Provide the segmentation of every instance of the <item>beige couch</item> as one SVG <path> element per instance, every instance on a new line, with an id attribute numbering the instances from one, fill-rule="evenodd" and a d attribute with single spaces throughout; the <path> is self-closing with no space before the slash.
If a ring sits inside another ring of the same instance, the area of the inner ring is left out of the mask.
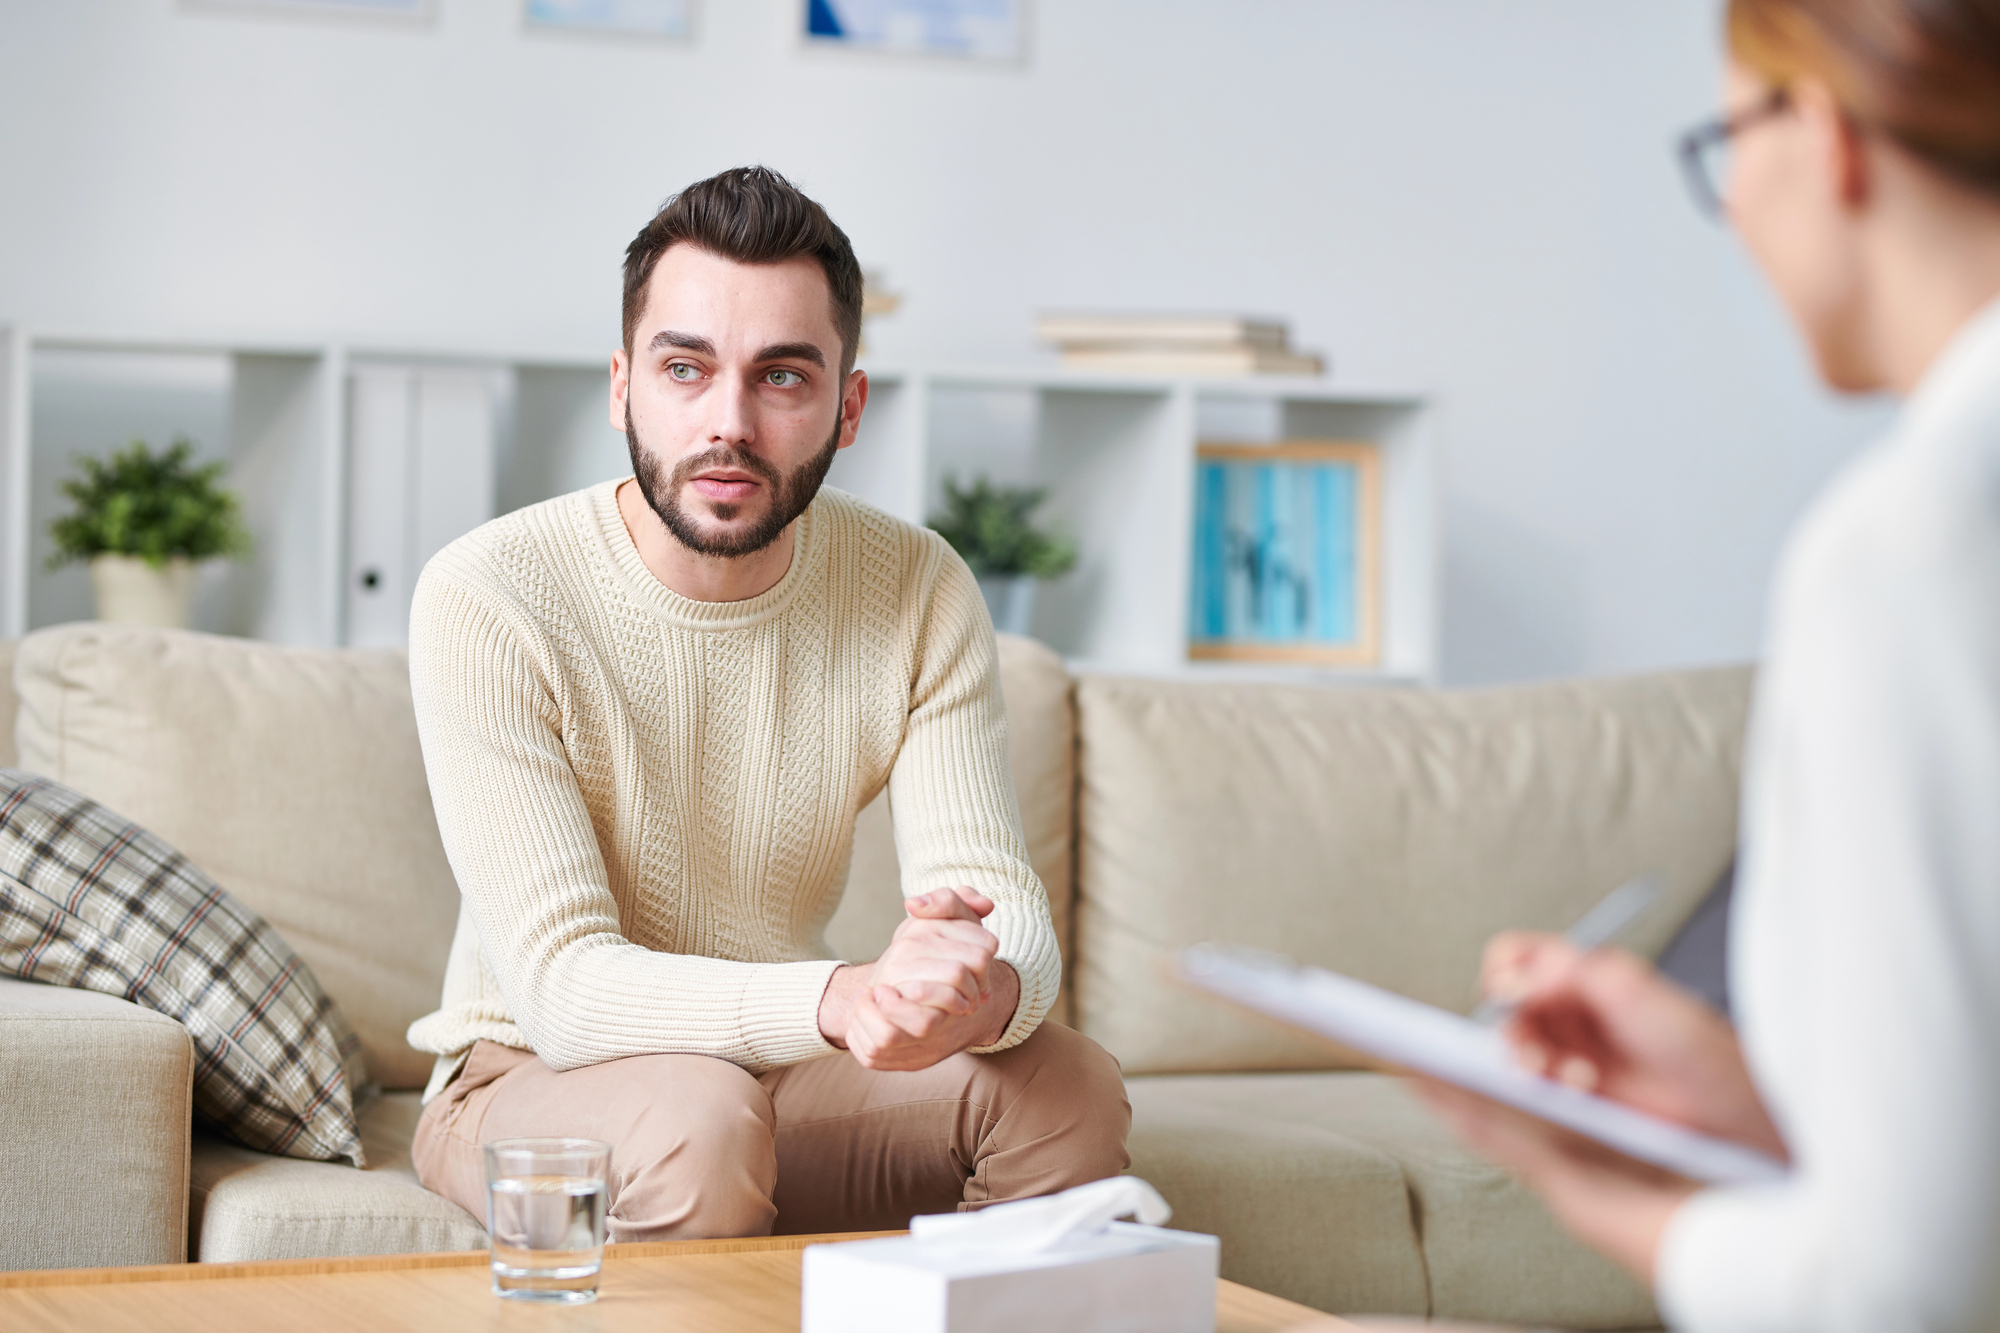
<path id="1" fill-rule="evenodd" d="M 1397 1083 L 1298 1035 L 1178 992 L 1160 978 L 1167 950 L 1210 937 L 1274 947 L 1443 1005 L 1467 1007 L 1480 943 L 1498 927 L 1563 925 L 1624 875 L 1652 869 L 1670 890 L 1641 945 L 1661 945 L 1730 858 L 1748 671 L 1733 669 L 1461 693 L 1075 678 L 1039 644 L 1003 638 L 1002 673 L 1026 833 L 1068 946 L 1069 984 L 1058 1011 L 1123 1061 L 1133 1104 L 1132 1168 L 1162 1188 L 1182 1225 L 1220 1235 L 1225 1275 L 1324 1308 L 1620 1329 L 1656 1322 L 1643 1290 L 1565 1237 L 1505 1175 L 1460 1151 Z M 480 1222 L 416 1184 L 407 1149 L 430 1060 L 403 1044 L 404 1026 L 433 1006 L 459 903 L 429 806 L 400 654 L 290 650 L 236 640 L 85 624 L 46 631 L 1 649 L 19 693 L 18 728 L 0 727 L 0 757 L 69 784 L 162 834 L 278 927 L 310 964 L 359 1032 L 384 1095 L 362 1114 L 368 1170 L 264 1156 L 190 1130 L 188 1041 L 177 1024 L 113 998 L 0 980 L 1 1268 L 210 1261 L 480 1247 Z M 886 803 L 861 816 L 847 897 L 827 936 L 840 957 L 870 957 L 901 914 Z"/>

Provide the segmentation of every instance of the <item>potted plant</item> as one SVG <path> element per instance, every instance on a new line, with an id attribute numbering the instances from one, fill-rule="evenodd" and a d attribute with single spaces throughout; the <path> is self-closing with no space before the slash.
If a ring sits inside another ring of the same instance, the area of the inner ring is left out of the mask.
<path id="1" fill-rule="evenodd" d="M 101 621 L 180 628 L 188 624 L 196 564 L 215 558 L 241 558 L 249 553 L 250 539 L 240 520 L 237 498 L 218 484 L 226 463 L 191 464 L 195 444 L 178 437 L 166 451 L 157 455 L 140 439 L 107 459 L 79 458 L 78 475 L 62 483 L 61 491 L 75 503 L 74 511 L 50 524 L 56 548 L 48 563 L 51 570 L 78 559 L 89 564 Z"/>
<path id="2" fill-rule="evenodd" d="M 1073 568 L 1078 554 L 1072 541 L 1037 530 L 1030 517 L 1046 498 L 1046 489 L 1001 487 L 982 477 L 962 489 L 954 478 L 945 479 L 945 510 L 931 518 L 929 525 L 947 539 L 974 572 L 997 630 L 1026 635 L 1030 624 L 1037 580 L 1057 577 Z"/>

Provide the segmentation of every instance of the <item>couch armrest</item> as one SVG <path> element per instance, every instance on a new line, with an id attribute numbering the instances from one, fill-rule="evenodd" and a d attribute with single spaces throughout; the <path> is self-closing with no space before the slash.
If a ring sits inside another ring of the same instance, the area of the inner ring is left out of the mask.
<path id="1" fill-rule="evenodd" d="M 187 1033 L 176 1021 L 112 996 L 0 978 L 0 1195 L 0 1269 L 98 1267 L 185 1261 L 194 1051 Z"/>

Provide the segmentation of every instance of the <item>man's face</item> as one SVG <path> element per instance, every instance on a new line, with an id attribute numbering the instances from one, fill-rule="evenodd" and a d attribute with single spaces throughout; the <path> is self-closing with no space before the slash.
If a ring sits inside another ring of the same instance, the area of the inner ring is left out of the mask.
<path id="1" fill-rule="evenodd" d="M 866 379 L 857 371 L 841 382 L 841 341 L 833 323 L 829 288 L 821 265 L 807 257 L 766 265 L 742 265 L 686 244 L 675 244 L 659 257 L 629 352 L 613 356 L 611 422 L 626 431 L 638 483 L 650 507 L 682 545 L 701 554 L 732 558 L 768 548 L 811 502 L 837 449 L 852 442 L 866 395 Z"/>

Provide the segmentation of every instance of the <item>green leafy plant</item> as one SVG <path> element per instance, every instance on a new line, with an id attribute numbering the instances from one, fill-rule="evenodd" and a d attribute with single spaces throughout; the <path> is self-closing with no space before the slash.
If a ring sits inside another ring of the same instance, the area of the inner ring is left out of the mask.
<path id="1" fill-rule="evenodd" d="M 53 521 L 50 530 L 56 545 L 49 568 L 108 554 L 139 557 L 158 569 L 177 556 L 197 561 L 215 557 L 241 558 L 250 552 L 250 537 L 240 521 L 237 497 L 217 484 L 227 466 L 221 462 L 192 466 L 193 442 L 178 437 L 163 453 L 155 454 L 143 440 L 136 440 L 107 459 L 79 458 L 79 476 L 62 483 L 62 492 L 76 503 L 75 512 Z"/>
<path id="2" fill-rule="evenodd" d="M 1077 559 L 1075 543 L 1036 529 L 1030 517 L 1046 498 L 1046 489 L 998 487 L 982 476 L 963 489 L 953 477 L 945 480 L 945 512 L 931 516 L 930 526 L 946 538 L 976 575 L 1056 577 L 1072 569 Z"/>

